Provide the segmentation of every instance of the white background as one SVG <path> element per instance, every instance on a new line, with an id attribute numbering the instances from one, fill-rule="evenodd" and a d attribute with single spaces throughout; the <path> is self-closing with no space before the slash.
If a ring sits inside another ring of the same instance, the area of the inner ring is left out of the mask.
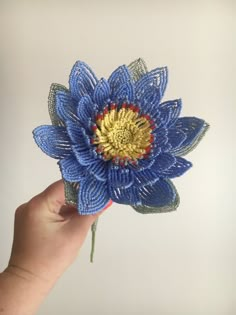
<path id="1" fill-rule="evenodd" d="M 182 97 L 184 108 L 182 114 L 204 118 L 212 126 L 198 148 L 186 157 L 195 165 L 186 175 L 174 181 L 181 198 L 181 204 L 178 211 L 169 214 L 143 215 L 137 213 L 129 207 L 115 204 L 102 217 L 99 223 L 94 264 L 89 264 L 90 234 L 78 259 L 63 276 L 40 309 L 39 315 L 85 314 L 94 315 L 119 314 L 160 315 L 231 315 L 236 314 L 235 286 L 236 241 L 233 171 L 234 149 L 236 128 L 235 119 L 235 54 L 233 41 L 235 37 L 235 1 L 77 1 L 0 1 L 0 67 L 0 88 L 1 92 L 0 107 L 1 174 L 0 245 L 0 266 L 2 270 L 6 267 L 10 253 L 15 208 L 61 177 L 56 162 L 43 154 L 34 143 L 31 132 L 38 125 L 50 123 L 47 108 L 47 99 L 50 83 L 55 82 L 67 85 L 69 72 L 75 61 L 80 59 L 90 64 L 99 77 L 107 77 L 119 65 L 140 57 L 145 59 L 149 68 L 167 65 L 169 69 L 169 83 L 164 100 Z"/>

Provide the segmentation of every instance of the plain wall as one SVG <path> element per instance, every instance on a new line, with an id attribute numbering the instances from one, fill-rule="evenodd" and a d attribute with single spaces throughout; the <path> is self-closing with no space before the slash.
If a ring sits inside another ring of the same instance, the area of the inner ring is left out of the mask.
<path id="1" fill-rule="evenodd" d="M 198 147 L 187 157 L 195 166 L 182 177 L 174 181 L 181 198 L 181 204 L 177 211 L 169 214 L 143 215 L 136 213 L 131 207 L 114 204 L 102 217 L 99 222 L 94 264 L 89 264 L 90 234 L 78 258 L 71 268 L 64 274 L 38 312 L 39 315 L 85 314 L 94 315 L 120 314 L 159 315 L 236 315 L 235 280 L 235 211 L 233 179 L 235 171 L 235 106 L 235 20 L 236 16 L 235 1 L 140 1 L 0 1 L 0 89 L 1 93 L 0 108 L 1 173 L 0 246 L 0 270 L 6 268 L 11 248 L 15 208 L 59 178 L 60 174 L 56 161 L 43 154 L 34 143 L 31 131 L 38 125 L 50 123 L 47 107 L 48 88 L 52 82 L 68 85 L 68 76 L 75 61 L 79 59 L 91 65 L 98 77 L 107 77 L 118 66 L 140 57 L 144 58 L 149 68 L 168 65 L 169 71 L 169 82 L 164 100 L 182 97 L 183 107 L 182 116 L 196 116 L 205 119 L 212 127 Z"/>

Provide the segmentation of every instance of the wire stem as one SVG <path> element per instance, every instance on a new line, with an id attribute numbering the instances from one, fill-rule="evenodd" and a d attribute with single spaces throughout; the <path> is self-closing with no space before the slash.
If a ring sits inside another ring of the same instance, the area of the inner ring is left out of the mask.
<path id="1" fill-rule="evenodd" d="M 91 247 L 90 258 L 90 262 L 93 263 L 94 259 L 95 244 L 96 232 L 98 221 L 98 220 L 97 218 L 93 224 L 92 224 L 91 228 L 92 236 Z"/>

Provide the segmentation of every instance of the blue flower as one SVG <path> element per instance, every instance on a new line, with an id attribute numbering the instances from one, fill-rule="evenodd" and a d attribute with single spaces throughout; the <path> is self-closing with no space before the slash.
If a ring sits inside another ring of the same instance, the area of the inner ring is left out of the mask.
<path id="1" fill-rule="evenodd" d="M 99 80 L 88 65 L 81 61 L 76 62 L 72 69 L 69 79 L 69 89 L 61 85 L 52 84 L 49 96 L 49 108 L 52 124 L 38 127 L 33 132 L 36 143 L 46 154 L 58 160 L 59 167 L 72 197 L 76 195 L 76 200 L 79 213 L 84 215 L 96 213 L 105 207 L 111 200 L 118 203 L 131 205 L 136 211 L 143 213 L 165 212 L 176 209 L 179 203 L 179 195 L 170 179 L 183 175 L 193 164 L 182 157 L 195 147 L 208 129 L 208 125 L 204 120 L 194 117 L 179 117 L 181 110 L 182 104 L 180 99 L 161 102 L 167 83 L 167 67 L 157 68 L 149 72 L 141 58 L 126 66 L 120 66 L 111 74 L 108 80 L 103 78 Z"/>

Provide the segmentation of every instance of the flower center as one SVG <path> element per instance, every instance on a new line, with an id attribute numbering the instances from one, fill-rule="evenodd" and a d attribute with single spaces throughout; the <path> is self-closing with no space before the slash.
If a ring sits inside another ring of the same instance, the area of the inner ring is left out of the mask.
<path id="1" fill-rule="evenodd" d="M 118 149 L 124 147 L 124 145 L 126 145 L 132 142 L 133 136 L 131 131 L 129 130 L 128 130 L 114 126 L 113 130 L 112 131 L 108 133 L 108 138 L 110 143 L 112 143 L 115 148 Z M 120 125 L 118 122 L 117 125 Z"/>
<path id="2" fill-rule="evenodd" d="M 148 115 L 140 115 L 138 106 L 133 105 L 129 105 L 125 103 L 118 107 L 115 103 L 105 107 L 102 113 L 98 114 L 96 118 L 96 124 L 94 124 L 92 128 L 94 132 L 93 144 L 97 145 L 96 151 L 106 160 L 112 159 L 113 163 L 126 165 L 129 163 L 137 163 L 137 160 L 148 156 L 151 151 L 154 138 L 152 132 L 155 127 L 154 123 Z"/>

